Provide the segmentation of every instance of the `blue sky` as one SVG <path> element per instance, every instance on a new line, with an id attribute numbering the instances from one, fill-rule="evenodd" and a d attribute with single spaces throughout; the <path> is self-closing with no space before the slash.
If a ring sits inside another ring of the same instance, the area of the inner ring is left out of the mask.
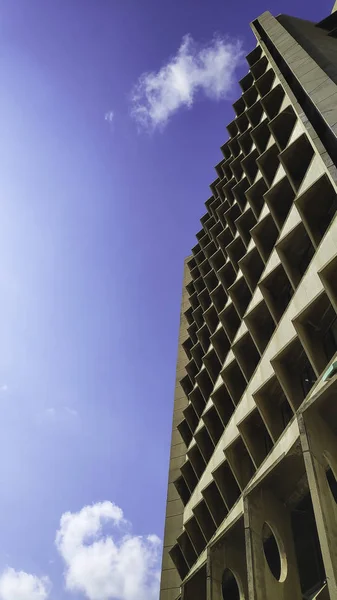
<path id="1" fill-rule="evenodd" d="M 2 0 L 0 8 L 0 229 L 0 532 L 0 600 L 157 600 L 157 575 L 163 531 L 183 258 L 190 252 L 214 175 L 213 167 L 221 158 L 219 148 L 227 138 L 225 126 L 234 117 L 231 105 L 240 93 L 236 82 L 247 70 L 240 60 L 240 51 L 249 52 L 255 44 L 248 23 L 266 9 L 317 20 L 330 13 L 332 1 L 324 0 L 310 7 L 304 0 L 276 2 L 176 0 L 164 3 L 152 0 Z"/>

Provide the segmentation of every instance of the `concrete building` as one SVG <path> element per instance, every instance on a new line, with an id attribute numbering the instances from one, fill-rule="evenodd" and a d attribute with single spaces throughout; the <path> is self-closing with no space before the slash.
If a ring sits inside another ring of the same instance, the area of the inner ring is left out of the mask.
<path id="1" fill-rule="evenodd" d="M 216 167 L 216 176 L 191 256 L 185 262 L 164 543 L 160 600 L 337 600 L 337 218 L 337 11 L 317 24 L 283 15 L 275 18 L 267 11 L 251 24 L 258 43 L 247 57 L 247 73 L 240 82 L 242 96 L 233 104 L 235 115 L 228 127 L 229 140 L 221 147 L 223 158 Z"/>

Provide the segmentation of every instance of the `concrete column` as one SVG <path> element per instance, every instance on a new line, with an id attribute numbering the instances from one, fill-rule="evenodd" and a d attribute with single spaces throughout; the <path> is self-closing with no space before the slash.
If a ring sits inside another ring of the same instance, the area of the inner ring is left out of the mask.
<path id="1" fill-rule="evenodd" d="M 312 407 L 298 416 L 301 441 L 316 522 L 328 586 L 331 599 L 337 598 L 337 505 L 330 490 L 326 475 L 326 471 L 328 464 L 336 477 L 337 473 L 337 439 L 326 423 Z M 333 402 L 337 401 L 334 395 Z"/>
<path id="2" fill-rule="evenodd" d="M 249 600 L 302 600 L 302 597 L 299 578 L 289 512 L 285 506 L 281 503 L 271 491 L 260 488 L 250 493 L 244 500 L 244 511 L 246 542 L 248 577 Z M 262 534 L 264 522 L 268 524 L 275 536 L 279 548 L 281 564 L 281 573 L 279 582 L 273 575 L 267 562 L 264 551 Z"/>

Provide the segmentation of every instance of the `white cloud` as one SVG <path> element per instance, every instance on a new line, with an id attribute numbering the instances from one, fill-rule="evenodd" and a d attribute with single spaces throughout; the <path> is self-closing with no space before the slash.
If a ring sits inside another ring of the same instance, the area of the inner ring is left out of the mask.
<path id="1" fill-rule="evenodd" d="M 0 600 L 46 600 L 49 596 L 51 585 L 48 577 L 40 577 L 21 571 L 16 571 L 11 568 L 7 568 L 0 576 Z"/>
<path id="2" fill-rule="evenodd" d="M 114 111 L 110 110 L 105 115 L 105 121 L 107 121 L 111 129 L 113 128 L 113 124 L 115 117 Z"/>
<path id="3" fill-rule="evenodd" d="M 65 412 L 69 415 L 73 416 L 74 417 L 78 417 L 78 412 L 74 409 L 69 407 L 65 407 Z"/>
<path id="4" fill-rule="evenodd" d="M 161 542 L 156 535 L 145 536 L 136 536 L 129 534 L 130 526 L 124 518 L 122 510 L 111 502 L 107 501 L 82 508 L 78 513 L 72 513 L 68 512 L 62 515 L 59 529 L 56 536 L 56 544 L 60 554 L 64 559 L 66 567 L 65 575 L 66 587 L 69 591 L 82 592 L 90 600 L 157 600 L 159 592 L 159 566 Z M 103 529 L 109 527 L 109 536 Z"/>
<path id="5" fill-rule="evenodd" d="M 167 123 L 170 117 L 182 106 L 191 107 L 196 98 L 197 92 L 202 91 L 210 99 L 218 100 L 226 97 L 231 89 L 234 81 L 233 76 L 235 70 L 243 57 L 242 45 L 240 41 L 233 41 L 220 37 L 216 37 L 207 45 L 199 46 L 195 43 L 190 35 L 185 35 L 176 55 L 165 65 L 156 72 L 145 73 L 141 75 L 132 93 L 132 115 L 140 127 L 147 129 L 163 128 Z"/>
<path id="6" fill-rule="evenodd" d="M 47 417 L 54 418 L 56 415 L 56 409 L 54 407 L 50 407 L 48 408 L 47 408 L 45 412 L 47 416 Z"/>

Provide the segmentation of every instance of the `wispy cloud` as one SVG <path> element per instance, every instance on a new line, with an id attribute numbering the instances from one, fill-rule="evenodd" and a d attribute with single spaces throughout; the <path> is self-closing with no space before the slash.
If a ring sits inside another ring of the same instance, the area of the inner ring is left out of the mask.
<path id="1" fill-rule="evenodd" d="M 7 568 L 0 576 L 0 600 L 48 600 L 51 585 L 48 577 L 41 577 L 21 571 L 16 571 L 12 568 Z"/>
<path id="2" fill-rule="evenodd" d="M 185 35 L 176 55 L 172 57 L 170 61 L 156 72 L 151 72 L 142 74 L 133 90 L 132 97 L 132 115 L 140 128 L 151 130 L 164 127 L 172 115 L 183 106 L 191 108 L 199 92 L 203 92 L 206 97 L 215 100 L 226 98 L 234 83 L 234 72 L 243 57 L 242 43 L 238 40 L 232 40 L 217 36 L 212 39 L 210 43 L 202 46 L 196 44 L 190 35 Z"/>
<path id="3" fill-rule="evenodd" d="M 115 115 L 113 110 L 109 110 L 105 115 L 105 120 L 109 125 L 112 130 L 114 123 Z"/>
<path id="4" fill-rule="evenodd" d="M 61 419 L 67 417 L 77 418 L 79 415 L 78 411 L 73 408 L 66 406 L 64 407 L 60 407 L 56 408 L 54 407 L 50 407 L 46 408 L 44 412 L 44 416 L 50 419 L 57 419 L 55 418 Z"/>
<path id="5" fill-rule="evenodd" d="M 89 506 L 86 506 L 76 513 L 68 512 L 62 515 L 59 529 L 56 536 L 56 543 L 58 550 L 66 565 L 65 577 L 67 590 L 74 592 L 81 592 L 90 600 L 109 600 L 113 598 L 120 600 L 157 600 L 159 592 L 159 564 L 161 543 L 157 535 L 137 536 L 129 534 L 130 525 L 125 521 L 122 510 L 112 502 L 106 501 Z M 104 536 L 103 530 L 107 525 L 112 533 Z"/>
<path id="6" fill-rule="evenodd" d="M 66 405 L 65 409 L 64 409 L 67 414 L 73 417 L 78 417 L 78 412 L 74 409 L 67 406 Z"/>

